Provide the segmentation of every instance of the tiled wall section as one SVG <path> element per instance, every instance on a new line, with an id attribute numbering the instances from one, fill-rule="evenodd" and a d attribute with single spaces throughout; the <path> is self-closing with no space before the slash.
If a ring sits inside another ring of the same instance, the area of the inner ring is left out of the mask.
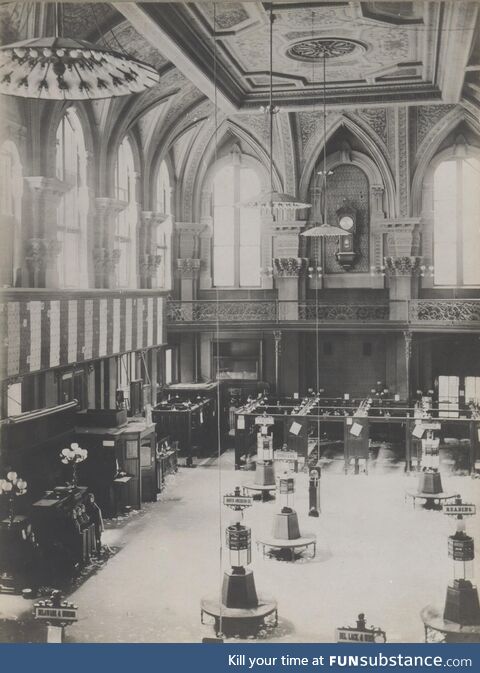
<path id="1" fill-rule="evenodd" d="M 32 294 L 22 293 L 11 293 L 0 298 L 0 379 L 85 361 L 164 344 L 166 340 L 164 315 L 166 298 L 157 294 L 145 294 L 111 292 L 107 294 L 67 293 L 43 293 L 32 298 Z"/>

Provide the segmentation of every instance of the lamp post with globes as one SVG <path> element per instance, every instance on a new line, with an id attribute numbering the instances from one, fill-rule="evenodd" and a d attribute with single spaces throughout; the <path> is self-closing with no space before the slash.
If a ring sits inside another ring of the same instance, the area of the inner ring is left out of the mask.
<path id="1" fill-rule="evenodd" d="M 25 494 L 27 490 L 27 482 L 19 477 L 15 471 L 7 472 L 6 479 L 0 480 L 0 490 L 2 494 L 7 496 L 9 500 L 8 509 L 8 522 L 9 528 L 13 526 L 15 519 L 15 500 L 16 496 L 20 496 Z"/>
<path id="2" fill-rule="evenodd" d="M 77 485 L 77 464 L 83 462 L 88 457 L 88 452 L 86 449 L 82 449 L 77 443 L 71 443 L 70 448 L 64 448 L 60 454 L 61 463 L 72 466 L 72 485 L 75 489 Z"/>

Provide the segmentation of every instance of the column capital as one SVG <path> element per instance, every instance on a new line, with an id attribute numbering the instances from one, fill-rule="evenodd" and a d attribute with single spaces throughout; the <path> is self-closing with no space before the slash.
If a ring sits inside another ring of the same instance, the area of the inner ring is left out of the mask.
<path id="1" fill-rule="evenodd" d="M 31 190 L 33 192 L 37 194 L 44 193 L 48 193 L 55 194 L 59 196 L 66 192 L 70 189 L 71 186 L 55 177 L 37 176 L 25 176 L 24 180 Z"/>
<path id="2" fill-rule="evenodd" d="M 25 258 L 28 264 L 35 270 L 45 269 L 50 264 L 54 262 L 61 250 L 61 242 L 54 238 L 39 238 L 35 237 L 27 239 L 25 246 L 26 250 Z"/>
<path id="3" fill-rule="evenodd" d="M 153 227 L 156 227 L 160 225 L 168 219 L 169 215 L 165 213 L 157 211 L 141 211 L 141 217 L 143 225 L 149 225 Z"/>
<path id="4" fill-rule="evenodd" d="M 201 259 L 191 258 L 177 258 L 176 263 L 176 267 L 177 273 L 180 277 L 187 278 L 197 278 L 200 270 L 201 263 Z"/>
<path id="5" fill-rule="evenodd" d="M 421 256 L 386 256 L 384 259 L 385 274 L 389 276 L 411 276 L 421 274 L 421 267 L 423 259 Z"/>
<path id="6" fill-rule="evenodd" d="M 107 197 L 95 197 L 95 204 L 97 212 L 101 212 L 103 214 L 108 214 L 106 213 L 114 214 L 118 213 L 122 211 L 127 207 L 128 203 L 124 201 L 115 198 Z"/>
<path id="7" fill-rule="evenodd" d="M 308 258 L 288 257 L 275 257 L 273 260 L 273 273 L 275 277 L 284 278 L 298 278 L 306 271 L 308 264 Z"/>
<path id="8" fill-rule="evenodd" d="M 104 247 L 95 247 L 93 250 L 93 258 L 94 266 L 97 271 L 102 271 L 108 273 L 112 273 L 120 258 L 121 254 L 119 249 L 108 250 Z"/>

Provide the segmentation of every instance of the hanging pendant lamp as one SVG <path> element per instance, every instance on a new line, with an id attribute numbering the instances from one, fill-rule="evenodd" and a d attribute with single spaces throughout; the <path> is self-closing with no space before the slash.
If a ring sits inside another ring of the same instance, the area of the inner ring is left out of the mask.
<path id="1" fill-rule="evenodd" d="M 241 204 L 242 207 L 260 208 L 263 214 L 271 214 L 275 221 L 279 215 L 286 214 L 299 209 L 310 208 L 311 204 L 299 202 L 295 196 L 275 190 L 273 183 L 273 123 L 274 115 L 279 112 L 279 108 L 273 105 L 273 24 L 274 20 L 273 11 L 273 5 L 270 4 L 269 16 L 270 22 L 270 37 L 269 41 L 270 59 L 270 70 L 269 105 L 262 109 L 269 115 L 270 137 L 270 190 L 262 192 L 248 201 Z"/>
<path id="2" fill-rule="evenodd" d="M 159 74 L 153 67 L 138 60 L 125 53 L 118 52 L 81 40 L 60 36 L 59 10 L 55 2 L 55 36 L 34 38 L 0 47 L 0 93 L 27 98 L 54 100 L 88 100 L 115 97 L 140 92 L 153 86 L 159 82 Z"/>
<path id="3" fill-rule="evenodd" d="M 313 226 L 301 233 L 302 236 L 314 238 L 347 236 L 350 233 L 337 226 L 331 225 L 327 223 L 327 181 L 328 173 L 326 163 L 326 144 L 327 140 L 326 121 L 326 63 L 327 53 L 324 49 L 322 52 L 323 68 L 323 168 L 322 172 L 324 183 L 324 189 L 323 222 Z"/>

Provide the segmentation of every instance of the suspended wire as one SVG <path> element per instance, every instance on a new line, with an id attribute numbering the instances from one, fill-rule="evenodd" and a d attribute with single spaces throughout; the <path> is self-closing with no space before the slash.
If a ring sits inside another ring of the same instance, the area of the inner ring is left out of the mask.
<path id="1" fill-rule="evenodd" d="M 216 323 L 215 327 L 216 343 L 216 366 L 215 368 L 217 404 L 217 448 L 218 470 L 218 503 L 219 507 L 218 511 L 219 541 L 219 576 L 220 580 L 219 621 L 219 635 L 223 634 L 222 590 L 223 570 L 223 521 L 222 510 L 223 506 L 222 489 L 222 475 L 221 464 L 222 448 L 221 425 L 220 365 L 219 351 L 220 335 L 220 321 L 219 317 L 220 305 L 220 300 L 218 284 L 215 285 L 216 307 Z M 217 16 L 216 12 L 217 8 L 215 1 L 213 4 L 213 68 L 214 90 L 214 163 L 217 164 L 218 158 L 218 102 L 217 79 Z M 213 230 L 215 231 L 216 224 L 215 193 L 215 181 L 213 181 L 212 190 L 212 200 Z"/>
<path id="2" fill-rule="evenodd" d="M 111 45 L 107 42 L 105 34 L 100 30 L 100 27 L 94 9 L 93 3 L 89 3 L 89 8 L 90 8 L 98 35 L 99 41 L 102 41 L 104 45 L 107 49 L 111 49 Z"/>

